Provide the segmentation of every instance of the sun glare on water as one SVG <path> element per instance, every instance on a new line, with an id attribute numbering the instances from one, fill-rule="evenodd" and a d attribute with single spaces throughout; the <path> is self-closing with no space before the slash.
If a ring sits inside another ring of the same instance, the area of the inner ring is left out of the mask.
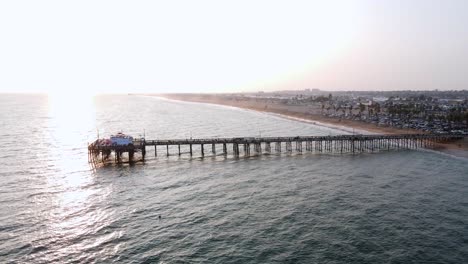
<path id="1" fill-rule="evenodd" d="M 48 96 L 48 103 L 49 113 L 48 120 L 50 144 L 55 148 L 63 152 L 72 152 L 60 159 L 56 161 L 61 170 L 68 171 L 72 171 L 81 167 L 86 160 L 87 155 L 79 155 L 77 159 L 75 151 L 82 150 L 86 147 L 86 142 L 90 140 L 90 131 L 95 131 L 95 115 L 94 96 L 90 94 L 72 93 L 50 93 Z"/>
<path id="2" fill-rule="evenodd" d="M 53 211 L 54 219 L 48 223 L 51 232 L 60 235 L 76 236 L 86 231 L 88 226 L 96 225 L 101 215 L 89 215 L 77 217 L 68 217 L 77 212 L 85 210 L 94 203 L 90 198 L 95 192 L 83 187 L 91 184 L 94 180 L 93 174 L 86 171 L 90 169 L 87 162 L 87 143 L 90 139 L 91 131 L 95 131 L 95 114 L 94 95 L 89 93 L 56 92 L 48 94 L 48 133 L 47 138 L 51 146 L 49 155 L 48 166 L 54 168 L 54 173 L 47 176 L 48 188 L 56 191 L 57 195 L 49 201 L 57 209 Z"/>

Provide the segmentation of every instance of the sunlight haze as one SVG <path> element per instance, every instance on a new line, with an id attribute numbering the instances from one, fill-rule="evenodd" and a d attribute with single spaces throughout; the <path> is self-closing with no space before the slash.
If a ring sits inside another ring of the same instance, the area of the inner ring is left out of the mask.
<path id="1" fill-rule="evenodd" d="M 467 1 L 145 1 L 132 2 L 120 1 L 3 1 L 0 6 L 0 92 L 36 92 L 81 94 L 159 92 L 217 92 L 264 91 L 314 88 L 332 90 L 466 89 L 468 82 L 466 71 L 468 58 Z"/>

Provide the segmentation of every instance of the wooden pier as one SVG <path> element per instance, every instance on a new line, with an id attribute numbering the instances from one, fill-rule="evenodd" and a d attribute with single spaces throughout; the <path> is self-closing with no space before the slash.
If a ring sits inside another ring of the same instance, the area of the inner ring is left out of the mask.
<path id="1" fill-rule="evenodd" d="M 91 163 L 104 162 L 113 160 L 117 163 L 125 162 L 123 158 L 125 155 L 128 162 L 144 161 L 148 148 L 153 148 L 154 156 L 158 156 L 158 151 L 166 156 L 175 155 L 180 156 L 184 154 L 192 156 L 196 155 L 204 158 L 210 150 L 213 155 L 231 155 L 235 157 L 267 154 L 284 152 L 289 153 L 295 152 L 300 153 L 304 152 L 321 153 L 335 153 L 342 154 L 349 153 L 353 154 L 369 152 L 426 148 L 430 149 L 436 147 L 438 143 L 445 143 L 461 139 L 465 136 L 452 134 L 399 134 L 397 135 L 352 135 L 318 136 L 276 137 L 250 137 L 228 138 L 186 139 L 154 140 L 141 139 L 128 146 L 102 146 L 94 142 L 88 146 L 88 158 Z M 199 151 L 197 155 L 194 150 L 195 145 Z M 137 159 L 135 155 L 141 156 Z"/>

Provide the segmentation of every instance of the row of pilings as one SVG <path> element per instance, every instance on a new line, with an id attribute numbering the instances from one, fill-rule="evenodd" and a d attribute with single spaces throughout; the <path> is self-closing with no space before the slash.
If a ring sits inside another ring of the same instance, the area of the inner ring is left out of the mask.
<path id="1" fill-rule="evenodd" d="M 258 138 L 254 137 L 230 138 L 192 139 L 158 140 L 141 140 L 134 145 L 122 146 L 101 146 L 95 143 L 88 146 L 88 158 L 91 163 L 105 162 L 114 160 L 115 163 L 144 161 L 146 154 L 147 148 L 154 147 L 154 155 L 159 156 L 162 147 L 165 156 L 176 155 L 180 156 L 185 154 L 190 156 L 223 155 L 231 155 L 237 157 L 243 156 L 247 157 L 256 155 L 280 153 L 301 153 L 305 152 L 316 153 L 335 153 L 342 154 L 349 153 L 353 154 L 362 153 L 425 148 L 429 149 L 436 148 L 439 144 L 463 138 L 464 136 L 448 134 L 439 135 L 427 134 L 401 134 L 399 135 L 355 135 L 321 136 L 283 137 L 266 137 Z M 135 158 L 138 153 L 139 158 Z"/>
<path id="2" fill-rule="evenodd" d="M 165 156 L 187 154 L 191 156 L 196 155 L 194 152 L 194 146 L 198 146 L 201 158 L 205 156 L 211 147 L 211 154 L 217 154 L 239 156 L 248 156 L 275 153 L 290 153 L 294 152 L 299 153 L 305 152 L 322 153 L 350 153 L 354 154 L 358 153 L 397 150 L 426 148 L 430 149 L 436 147 L 438 143 L 448 142 L 460 138 L 450 135 L 425 135 L 415 134 L 413 135 L 393 135 L 385 136 L 371 135 L 367 136 L 361 135 L 355 135 L 316 137 L 294 137 L 260 138 L 212 139 L 170 140 L 146 141 L 146 146 L 154 146 L 154 150 L 155 156 L 158 156 L 158 148 L 164 147 Z M 178 146 L 175 151 L 169 146 Z"/>

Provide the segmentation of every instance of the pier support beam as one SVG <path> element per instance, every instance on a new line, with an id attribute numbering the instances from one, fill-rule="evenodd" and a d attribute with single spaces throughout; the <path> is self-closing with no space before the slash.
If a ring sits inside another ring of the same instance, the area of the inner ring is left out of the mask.
<path id="1" fill-rule="evenodd" d="M 116 151 L 117 163 L 121 163 L 121 152 L 120 151 Z"/>
<path id="2" fill-rule="evenodd" d="M 255 151 L 257 154 L 261 154 L 262 152 L 261 143 L 255 143 L 254 146 Z"/>
<path id="3" fill-rule="evenodd" d="M 276 142 L 275 145 L 275 151 L 277 152 L 281 152 L 281 142 Z"/>
<path id="4" fill-rule="evenodd" d="M 296 141 L 295 145 L 296 143 L 296 151 L 300 153 L 302 153 L 302 142 L 300 141 Z"/>
<path id="5" fill-rule="evenodd" d="M 233 143 L 233 150 L 234 156 L 238 157 L 239 155 L 239 147 L 238 143 Z"/>
<path id="6" fill-rule="evenodd" d="M 266 142 L 265 144 L 265 148 L 266 152 L 270 153 L 271 151 L 271 146 L 270 142 Z"/>
<path id="7" fill-rule="evenodd" d="M 286 144 L 286 151 L 288 152 L 292 152 L 292 145 L 291 141 L 287 141 Z"/>
<path id="8" fill-rule="evenodd" d="M 244 146 L 244 155 L 246 156 L 250 156 L 250 145 L 249 143 L 245 143 Z"/>

